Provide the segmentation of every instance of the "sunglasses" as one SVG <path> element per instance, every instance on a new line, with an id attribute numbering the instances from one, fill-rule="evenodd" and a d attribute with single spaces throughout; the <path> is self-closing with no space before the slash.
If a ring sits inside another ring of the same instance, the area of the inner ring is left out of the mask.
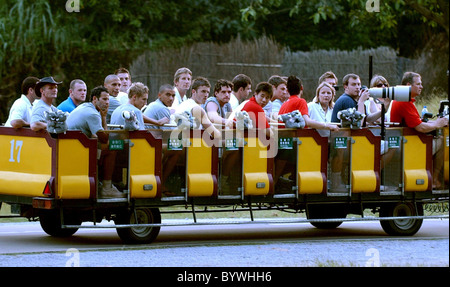
<path id="1" fill-rule="evenodd" d="M 385 86 L 383 87 L 387 87 L 390 86 L 386 83 L 380 83 L 376 85 L 376 87 L 380 87 L 378 88 Z"/>

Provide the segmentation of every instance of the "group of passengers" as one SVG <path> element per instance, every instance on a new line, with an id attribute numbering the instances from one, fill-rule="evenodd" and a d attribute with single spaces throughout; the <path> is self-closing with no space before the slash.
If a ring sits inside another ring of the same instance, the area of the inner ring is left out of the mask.
<path id="1" fill-rule="evenodd" d="M 187 68 L 179 68 L 174 75 L 174 86 L 167 84 L 160 87 L 157 99 L 147 105 L 149 89 L 141 82 L 132 83 L 130 72 L 122 67 L 113 74 L 106 76 L 103 85 L 93 88 L 87 98 L 87 87 L 84 81 L 77 79 L 70 82 L 69 97 L 57 107 L 51 105 L 57 96 L 59 82 L 50 77 L 41 78 L 29 77 L 22 82 L 22 96 L 13 103 L 5 126 L 14 128 L 29 127 L 35 131 L 45 130 L 47 125 L 43 111 L 54 111 L 61 110 L 69 113 L 66 123 L 70 130 L 80 130 L 89 137 L 98 138 L 99 142 L 103 146 L 100 160 L 103 170 L 101 192 L 104 197 L 120 197 L 125 196 L 111 183 L 115 154 L 106 148 L 108 141 L 108 125 L 124 125 L 125 120 L 122 114 L 125 110 L 134 112 L 139 123 L 139 129 L 169 129 L 174 127 L 170 123 L 174 115 L 188 112 L 197 121 L 199 128 L 205 129 L 212 135 L 220 135 L 219 128 L 235 127 L 235 113 L 243 110 L 247 112 L 255 128 L 271 133 L 271 123 L 278 123 L 278 116 L 298 110 L 303 117 L 307 127 L 320 130 L 339 131 L 338 112 L 353 107 L 365 116 L 365 124 L 374 123 L 380 119 L 383 104 L 387 119 L 415 129 L 420 132 L 426 133 L 449 124 L 446 118 L 439 118 L 433 121 L 423 122 L 414 104 L 415 98 L 420 95 L 423 88 L 420 74 L 412 72 L 405 72 L 401 85 L 411 85 L 411 102 L 400 102 L 382 99 L 375 103 L 367 88 L 362 88 L 360 77 L 355 74 L 345 75 L 343 79 L 344 93 L 334 102 L 339 80 L 333 72 L 326 72 L 320 77 L 314 99 L 308 104 L 303 97 L 303 87 L 301 79 L 296 76 L 285 77 L 274 75 L 265 82 L 258 83 L 252 96 L 252 81 L 247 75 L 239 74 L 232 81 L 221 79 L 216 82 L 211 96 L 211 85 L 207 78 L 201 77 L 193 79 L 191 70 Z M 370 87 L 388 87 L 389 83 L 384 77 L 377 75 L 371 80 Z"/>

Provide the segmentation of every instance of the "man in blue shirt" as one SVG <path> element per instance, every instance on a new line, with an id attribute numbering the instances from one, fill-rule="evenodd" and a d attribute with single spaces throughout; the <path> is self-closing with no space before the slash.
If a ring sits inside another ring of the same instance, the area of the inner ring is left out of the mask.
<path id="1" fill-rule="evenodd" d="M 361 94 L 361 81 L 359 76 L 355 74 L 347 74 L 343 79 L 344 94 L 339 97 L 334 106 L 332 115 L 331 122 L 337 123 L 341 121 L 337 117 L 337 112 L 351 108 L 355 108 L 358 110 L 358 107 L 363 110 L 359 110 L 364 115 L 364 101 L 368 99 L 369 95 L 369 91 L 366 89 Z"/>
<path id="2" fill-rule="evenodd" d="M 76 79 L 71 82 L 69 92 L 69 97 L 64 101 L 57 107 L 60 110 L 64 112 L 71 112 L 78 106 L 83 102 L 86 100 L 87 88 L 87 86 L 84 81 L 83 81 L 79 79 Z"/>
<path id="3" fill-rule="evenodd" d="M 361 92 L 361 81 L 359 76 L 355 74 L 347 74 L 343 79 L 344 94 L 339 97 L 334 106 L 331 122 L 338 123 L 340 122 L 337 116 L 338 112 L 350 108 L 355 108 L 364 115 L 364 101 L 369 98 L 369 92 L 367 89 Z M 331 174 L 330 178 L 331 184 L 331 191 L 338 192 L 347 192 L 347 188 L 342 183 L 342 170 L 343 160 L 345 156 L 346 149 L 337 149 L 336 153 L 331 159 Z"/>

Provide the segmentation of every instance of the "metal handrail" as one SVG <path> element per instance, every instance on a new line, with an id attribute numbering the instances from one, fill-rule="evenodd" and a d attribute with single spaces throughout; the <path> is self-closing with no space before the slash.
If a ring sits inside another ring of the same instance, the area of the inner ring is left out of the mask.
<path id="1" fill-rule="evenodd" d="M 165 227 L 188 226 L 224 225 L 256 224 L 291 224 L 323 222 L 346 222 L 369 221 L 403 220 L 406 219 L 448 219 L 450 215 L 437 215 L 433 216 L 408 216 L 386 217 L 372 217 L 350 218 L 340 218 L 318 219 L 288 219 L 288 218 L 272 220 L 255 220 L 251 221 L 247 220 L 225 220 L 203 221 L 206 219 L 197 219 L 197 222 L 191 222 L 185 223 L 181 222 L 169 223 L 133 224 L 105 225 L 62 225 L 62 228 L 122 228 L 145 227 Z"/>

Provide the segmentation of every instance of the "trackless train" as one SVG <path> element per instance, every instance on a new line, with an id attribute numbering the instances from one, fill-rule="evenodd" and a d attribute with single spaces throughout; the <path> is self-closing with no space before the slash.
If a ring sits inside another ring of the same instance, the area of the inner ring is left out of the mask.
<path id="1" fill-rule="evenodd" d="M 213 139 L 203 130 L 148 130 L 136 131 L 116 130 L 108 131 L 110 136 L 109 150 L 117 150 L 113 182 L 127 196 L 122 198 L 100 198 L 99 193 L 100 171 L 97 140 L 88 138 L 80 131 L 69 131 L 59 134 L 36 132 L 26 128 L 18 129 L 0 127 L 0 202 L 19 205 L 21 216 L 39 220 L 44 231 L 53 236 L 71 236 L 86 222 L 93 222 L 92 227 L 103 220 L 112 220 L 120 238 L 127 243 L 150 243 L 157 237 L 161 227 L 161 211 L 173 206 L 192 207 L 195 224 L 195 206 L 214 207 L 229 207 L 244 206 L 254 220 L 252 211 L 271 208 L 307 214 L 305 220 L 320 228 L 335 228 L 344 221 L 349 214 L 363 215 L 366 209 L 378 214 L 382 228 L 390 235 L 413 235 L 419 230 L 424 219 L 423 204 L 440 202 L 449 203 L 449 127 L 438 130 L 436 136 L 419 133 L 413 129 L 396 127 L 382 128 L 378 127 L 353 129 L 343 128 L 326 136 L 313 129 L 275 128 L 273 137 L 268 138 L 266 134 L 256 130 L 222 130 L 222 139 Z M 433 141 L 444 146 L 444 156 L 433 158 Z M 176 156 L 170 174 L 164 173 L 168 167 L 165 160 L 169 155 Z"/>

